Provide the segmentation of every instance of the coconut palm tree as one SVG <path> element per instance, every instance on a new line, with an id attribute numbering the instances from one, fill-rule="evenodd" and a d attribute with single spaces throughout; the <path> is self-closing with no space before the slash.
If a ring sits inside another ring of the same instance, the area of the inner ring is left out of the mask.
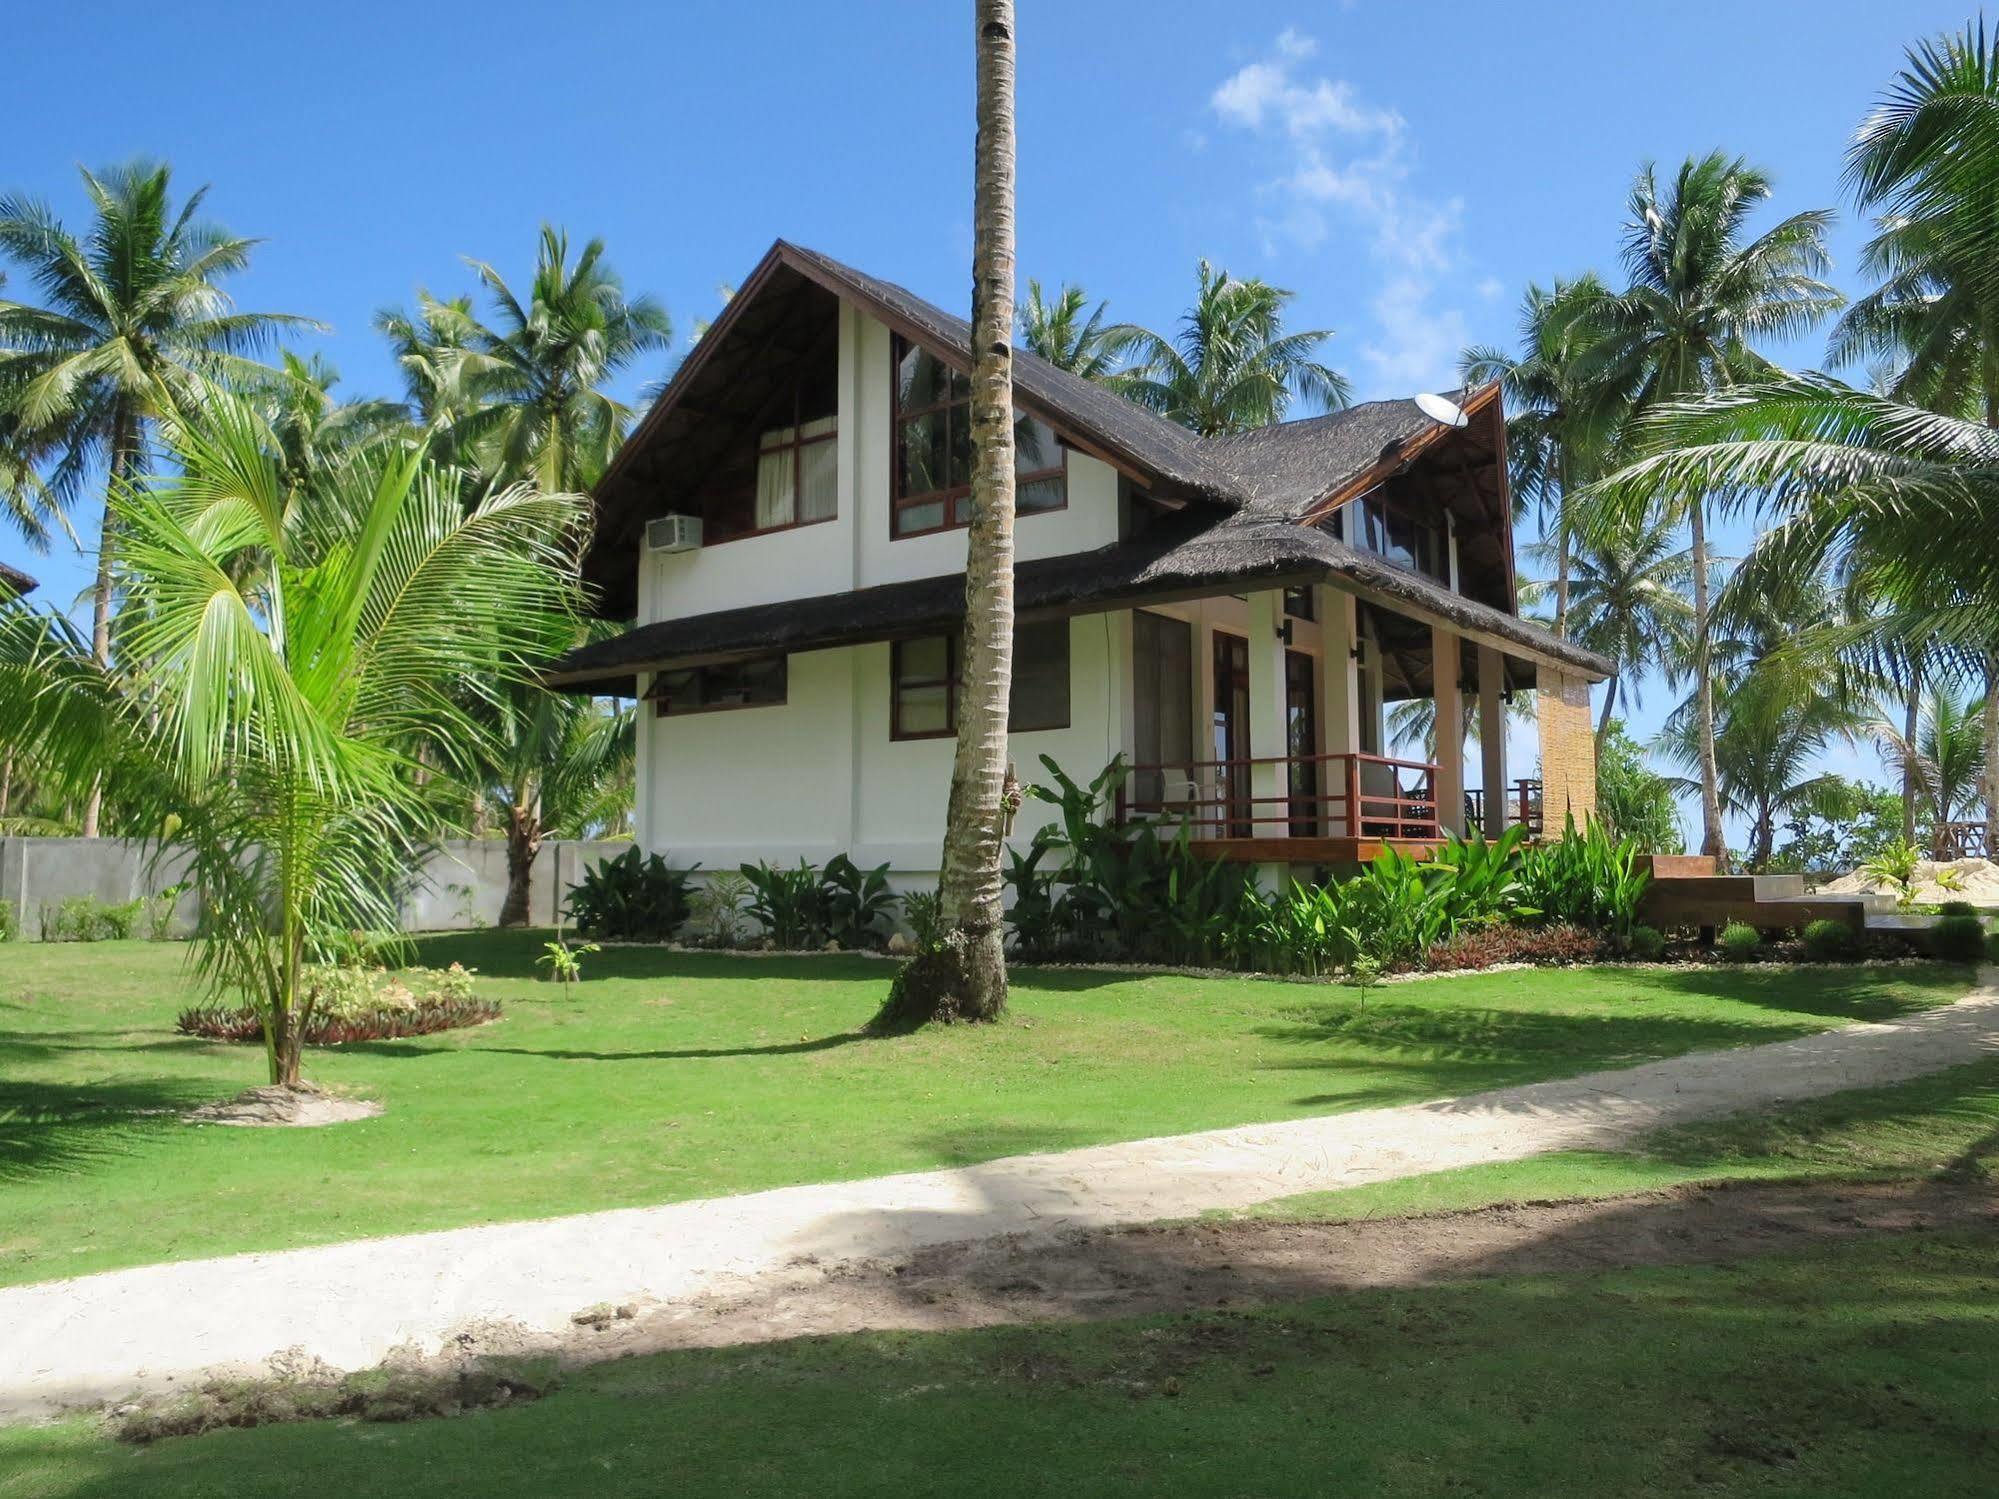
<path id="1" fill-rule="evenodd" d="M 493 305 L 494 321 L 461 327 L 453 304 L 425 303 L 422 316 L 429 331 L 453 339 L 428 354 L 439 363 L 448 399 L 460 408 L 448 427 L 453 445 L 495 483 L 533 481 L 550 493 L 586 489 L 608 465 L 632 420 L 632 410 L 603 388 L 644 354 L 667 348 L 672 326 L 664 308 L 651 297 L 628 298 L 606 259 L 602 240 L 588 241 L 572 263 L 566 233 L 544 224 L 539 239 L 535 271 L 524 301 L 486 262 L 471 262 Z M 403 330 L 389 318 L 393 338 Z"/>
<path id="2" fill-rule="evenodd" d="M 1835 329 L 1831 351 L 1834 363 L 1858 363 L 1886 355 L 1896 365 L 1889 393 L 1913 403 L 1999 425 L 1999 212 L 1999 50 L 1989 46 L 1982 18 L 1959 34 L 1929 39 L 1907 50 L 1905 66 L 1848 145 L 1847 174 L 1859 211 L 1875 216 L 1879 230 L 1863 252 L 1862 267 L 1880 283 L 1854 304 Z"/>
<path id="3" fill-rule="evenodd" d="M 40 291 L 43 305 L 0 300 L 0 388 L 11 424 L 25 440 L 48 449 L 43 479 L 60 504 L 69 505 L 88 474 L 102 470 L 114 489 L 136 473 L 153 423 L 161 417 L 194 409 L 208 380 L 248 368 L 244 355 L 263 349 L 282 331 L 318 326 L 295 316 L 234 310 L 220 283 L 245 268 L 256 243 L 197 218 L 208 189 L 200 188 L 175 212 L 169 167 L 136 162 L 101 174 L 82 172 L 94 222 L 81 239 L 65 228 L 45 203 L 17 195 L 0 196 L 0 255 L 15 262 Z M 99 665 L 109 664 L 115 506 L 107 504 L 100 534 L 93 604 L 92 647 Z M 93 793 L 85 809 L 83 834 L 96 834 L 100 798 Z"/>
<path id="4" fill-rule="evenodd" d="M 1664 188 L 1650 164 L 1640 171 L 1631 194 L 1623 257 L 1631 285 L 1606 308 L 1601 356 L 1608 379 L 1628 385 L 1637 411 L 1731 387 L 1774 373 L 1752 344 L 1761 337 L 1784 337 L 1807 329 L 1842 305 L 1840 295 L 1824 282 L 1826 211 L 1795 213 L 1753 239 L 1748 237 L 1749 218 L 1771 196 L 1769 178 L 1745 161 L 1718 152 L 1687 160 Z M 1725 853 L 1714 742 L 1714 705 L 1706 662 L 1711 590 L 1706 524 L 1710 508 L 1733 506 L 1740 493 L 1726 489 L 1677 489 L 1645 497 L 1689 525 L 1695 636 L 1690 671 L 1696 682 L 1696 733 L 1702 806 L 1703 854 Z"/>
<path id="5" fill-rule="evenodd" d="M 938 888 L 945 938 L 900 971 L 874 1024 L 881 1027 L 906 1026 L 936 1019 L 994 1020 L 1007 1002 L 1002 864 L 1005 836 L 1019 797 L 1008 760 L 1007 723 L 1013 647 L 1015 472 L 1012 330 L 1015 314 L 1015 14 L 1012 0 L 974 0 L 976 98 L 974 172 L 971 431 L 973 462 L 957 724 Z"/>
<path id="6" fill-rule="evenodd" d="M 1590 480 L 1600 475 L 1616 433 L 1629 408 L 1629 392 L 1597 353 L 1610 293 L 1593 273 L 1568 281 L 1557 280 L 1551 290 L 1530 284 L 1520 309 L 1521 353 L 1516 356 L 1491 346 L 1469 347 L 1460 358 L 1461 376 L 1468 386 L 1500 380 L 1508 410 L 1507 441 L 1516 511 L 1535 509 L 1543 537 L 1550 539 L 1554 564 L 1554 633 L 1567 637 L 1572 543 L 1579 517 L 1573 513 Z"/>
<path id="7" fill-rule="evenodd" d="M 376 399 L 340 401 L 332 393 L 340 378 L 338 370 L 317 352 L 305 358 L 285 349 L 272 376 L 237 382 L 249 393 L 261 398 L 265 419 L 289 489 L 303 491 L 321 467 L 341 460 L 367 444 L 411 436 L 408 410 L 398 402 Z"/>
<path id="8" fill-rule="evenodd" d="M 1237 279 L 1204 259 L 1198 263 L 1196 299 L 1171 339 L 1132 324 L 1121 324 L 1105 333 L 1112 352 L 1129 362 L 1109 383 L 1128 398 L 1203 435 L 1238 432 L 1283 421 L 1294 399 L 1307 401 L 1332 411 L 1350 404 L 1352 389 L 1344 376 L 1315 357 L 1333 334 L 1327 330 L 1283 333 L 1283 313 L 1296 294 L 1255 278 Z"/>
<path id="9" fill-rule="evenodd" d="M 1050 364 L 1087 379 L 1105 380 L 1115 372 L 1118 361 L 1110 328 L 1103 322 L 1108 304 L 1099 300 L 1092 309 L 1081 286 L 1065 282 L 1052 300 L 1045 297 L 1040 282 L 1029 279 L 1027 301 L 1020 307 L 1018 316 L 1024 347 Z"/>
<path id="10" fill-rule="evenodd" d="M 1748 864 L 1753 871 L 1766 868 L 1772 858 L 1776 831 L 1783 818 L 1811 804 L 1826 777 L 1812 770 L 1831 743 L 1850 736 L 1859 728 L 1859 716 L 1836 694 L 1800 694 L 1754 673 L 1725 687 L 1716 695 L 1719 711 L 1714 746 L 1722 804 L 1749 822 Z M 1658 746 L 1674 761 L 1692 770 L 1699 765 L 1702 754 L 1697 716 L 1683 709 L 1669 719 Z"/>
<path id="11" fill-rule="evenodd" d="M 482 718 L 487 797 L 503 817 L 508 856 L 508 885 L 499 920 L 502 927 L 529 921 L 532 872 L 545 836 L 598 836 L 627 820 L 632 805 L 636 722 L 633 707 L 554 692 L 519 682 L 493 694 Z M 545 658 L 559 653 L 562 643 L 553 640 Z"/>
<path id="12" fill-rule="evenodd" d="M 1646 672 L 1657 670 L 1671 688 L 1689 657 L 1693 633 L 1690 554 L 1677 545 L 1677 529 L 1668 519 L 1656 517 L 1620 527 L 1576 547 L 1570 610 L 1571 639 L 1617 663 L 1620 671 L 1608 681 L 1595 737 L 1600 752 L 1622 694 L 1632 707 L 1639 706 L 1639 683 Z M 1539 552 L 1559 543 L 1541 543 L 1531 550 Z"/>
<path id="13" fill-rule="evenodd" d="M 53 789 L 73 790 L 99 779 L 152 830 L 157 849 L 183 855 L 204 903 L 196 959 L 211 987 L 262 1015 L 270 1082 L 295 1087 L 315 998 L 302 973 L 350 930 L 394 927 L 396 891 L 438 829 L 436 805 L 416 769 L 462 766 L 479 730 L 460 705 L 468 684 L 518 681 L 551 616 L 572 610 L 581 498 L 516 487 L 467 504 L 454 471 L 434 466 L 419 447 L 375 446 L 351 463 L 319 469 L 306 497 L 291 497 L 261 414 L 247 398 L 216 392 L 188 419 L 164 423 L 168 478 L 116 485 L 110 498 L 120 538 L 114 573 L 124 651 L 108 668 L 61 616 L 0 605 L 0 716 Z"/>
<path id="14" fill-rule="evenodd" d="M 1956 856 L 1951 825 L 1966 817 L 1979 800 L 1984 777 L 1983 701 L 1969 700 L 1946 683 L 1932 684 L 1924 695 L 1915 736 L 1885 719 L 1873 723 L 1871 732 L 1886 758 L 1912 775 L 1922 795 L 1931 829 L 1931 855 L 1939 860 Z"/>

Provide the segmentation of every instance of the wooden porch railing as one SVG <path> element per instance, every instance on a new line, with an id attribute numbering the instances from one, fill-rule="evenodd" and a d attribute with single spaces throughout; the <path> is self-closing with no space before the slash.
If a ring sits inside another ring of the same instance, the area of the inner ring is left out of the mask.
<path id="1" fill-rule="evenodd" d="M 1436 765 L 1361 753 L 1135 764 L 1115 800 L 1114 817 L 1121 823 L 1135 816 L 1158 816 L 1186 823 L 1197 838 L 1270 836 L 1269 829 L 1285 825 L 1293 836 L 1355 836 L 1420 839 L 1440 837 L 1435 791 Z M 1276 795 L 1254 795 L 1254 773 L 1257 766 L 1277 766 L 1285 789 Z"/>
<path id="2" fill-rule="evenodd" d="M 1530 835 L 1539 836 L 1544 830 L 1543 815 L 1542 782 L 1536 778 L 1523 778 L 1513 782 L 1509 788 L 1508 825 L 1518 824 L 1526 827 Z M 1465 792 L 1466 828 L 1483 828 L 1485 803 L 1483 788 L 1470 788 Z"/>

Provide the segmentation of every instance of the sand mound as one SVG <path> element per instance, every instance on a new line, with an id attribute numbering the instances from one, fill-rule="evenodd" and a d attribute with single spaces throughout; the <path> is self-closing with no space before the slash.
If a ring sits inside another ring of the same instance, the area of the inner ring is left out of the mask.
<path id="1" fill-rule="evenodd" d="M 1935 904 L 1957 899 L 1983 906 L 1999 907 L 1999 864 L 1984 858 L 1968 858 L 1951 861 L 1919 861 L 1914 880 L 1914 899 L 1920 903 Z M 1899 897 L 1901 889 L 1891 882 L 1872 878 L 1861 871 L 1855 871 L 1825 886 L 1823 893 L 1836 895 L 1883 894 Z"/>
<path id="2" fill-rule="evenodd" d="M 202 1106 L 186 1114 L 187 1122 L 244 1127 L 317 1127 L 375 1117 L 384 1113 L 382 1104 L 331 1094 L 308 1083 L 295 1088 L 272 1085 L 250 1089 L 231 1099 Z"/>

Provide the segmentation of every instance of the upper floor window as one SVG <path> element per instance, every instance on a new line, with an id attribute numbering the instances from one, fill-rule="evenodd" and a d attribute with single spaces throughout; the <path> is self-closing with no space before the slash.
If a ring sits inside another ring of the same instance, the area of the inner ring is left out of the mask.
<path id="1" fill-rule="evenodd" d="M 956 733 L 959 641 L 955 634 L 894 642 L 891 654 L 891 737 L 898 740 L 943 737 Z M 1010 734 L 1070 726 L 1070 663 L 1068 619 L 1026 622 L 1016 627 L 1008 726 Z"/>
<path id="2" fill-rule="evenodd" d="M 759 439 L 755 505 L 755 529 L 761 532 L 836 518 L 837 506 L 837 417 L 828 416 L 764 432 Z"/>
<path id="3" fill-rule="evenodd" d="M 894 391 L 896 448 L 891 533 L 895 538 L 926 534 L 969 525 L 972 463 L 970 378 L 920 347 L 897 338 Z M 1016 512 L 1023 515 L 1062 509 L 1067 505 L 1064 453 L 1053 431 L 1036 417 L 1016 413 Z"/>
<path id="4" fill-rule="evenodd" d="M 735 708 L 780 705 L 786 703 L 788 682 L 787 657 L 773 656 L 742 661 L 713 664 L 659 673 L 647 695 L 653 701 L 656 717 L 673 716 Z"/>
<path id="5" fill-rule="evenodd" d="M 1421 518 L 1394 500 L 1377 493 L 1363 496 L 1345 508 L 1342 526 L 1347 541 L 1440 582 L 1449 582 L 1448 543 L 1442 526 Z"/>

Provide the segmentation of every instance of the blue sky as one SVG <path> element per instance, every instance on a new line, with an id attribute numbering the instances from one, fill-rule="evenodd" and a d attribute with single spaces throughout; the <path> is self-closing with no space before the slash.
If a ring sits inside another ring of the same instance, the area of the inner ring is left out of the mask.
<path id="1" fill-rule="evenodd" d="M 267 242 L 234 288 L 240 305 L 317 316 L 349 393 L 395 393 L 395 371 L 369 321 L 382 306 L 472 289 L 467 254 L 523 281 L 542 220 L 603 238 L 628 284 L 665 300 L 683 336 L 779 234 L 818 247 L 951 305 L 968 300 L 971 121 L 970 4 L 911 0 L 832 7 L 814 2 L 545 5 L 149 5 L 101 3 L 18 12 L 0 30 L 12 57 L 0 184 L 82 217 L 74 169 L 145 155 L 171 160 L 183 185 L 211 184 L 211 215 Z M 1843 203 L 1839 172 L 1844 142 L 1913 39 L 1963 24 L 1964 0 L 1700 0 L 1517 4 L 1203 3 L 1019 0 L 1020 257 L 1023 276 L 1078 280 L 1122 317 L 1166 328 L 1185 304 L 1198 256 L 1296 289 L 1298 326 L 1333 328 L 1332 358 L 1368 397 L 1445 386 L 1463 342 L 1510 341 L 1523 284 L 1595 266 L 1612 275 L 1624 200 L 1635 167 L 1717 147 L 1747 155 L 1776 176 L 1775 214 Z M 65 603 L 86 584 L 87 562 L 71 553 L 32 558 L 0 535 L 0 556 L 26 565 Z M 1834 235 L 1835 279 L 1848 288 L 1863 230 L 1847 212 Z M 1647 733 L 1668 703 L 1653 689 L 1633 725 Z M 1773 354 L 1806 366 L 1820 358 L 1813 338 Z M 1837 758 L 1878 775 L 1872 754 Z"/>

